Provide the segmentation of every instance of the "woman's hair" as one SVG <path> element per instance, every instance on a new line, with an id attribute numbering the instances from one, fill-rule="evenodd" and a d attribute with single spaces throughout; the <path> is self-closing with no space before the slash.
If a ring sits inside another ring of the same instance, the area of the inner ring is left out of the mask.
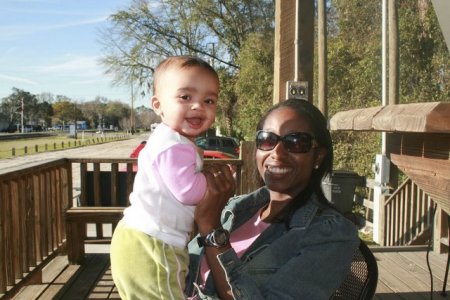
<path id="1" fill-rule="evenodd" d="M 161 76 L 167 69 L 175 67 L 180 69 L 194 67 L 198 67 L 204 69 L 208 71 L 219 81 L 218 73 L 205 61 L 200 58 L 192 56 L 186 55 L 182 55 L 180 56 L 172 56 L 165 59 L 161 61 L 155 69 L 153 76 L 153 94 L 155 94 Z"/>
<path id="2" fill-rule="evenodd" d="M 329 204 L 328 200 L 325 197 L 321 187 L 322 179 L 329 174 L 331 174 L 333 165 L 333 149 L 331 136 L 328 128 L 328 124 L 327 120 L 320 111 L 320 110 L 311 103 L 305 100 L 295 99 L 288 99 L 281 102 L 270 108 L 260 120 L 257 126 L 257 131 L 262 129 L 267 118 L 270 113 L 280 108 L 289 108 L 296 112 L 298 116 L 306 118 L 313 131 L 314 138 L 320 148 L 321 147 L 326 148 L 326 154 L 321 164 L 318 169 L 314 169 L 312 174 L 310 186 L 314 192 L 318 195 L 320 201 L 324 203 Z"/>

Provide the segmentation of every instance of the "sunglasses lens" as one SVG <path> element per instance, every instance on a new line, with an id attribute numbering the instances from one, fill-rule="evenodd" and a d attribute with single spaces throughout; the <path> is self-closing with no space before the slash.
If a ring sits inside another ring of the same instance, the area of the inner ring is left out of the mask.
<path id="1" fill-rule="evenodd" d="M 306 153 L 310 151 L 312 146 L 312 142 L 314 138 L 310 134 L 301 132 L 293 133 L 280 137 L 272 132 L 258 131 L 256 137 L 256 145 L 259 150 L 268 151 L 274 149 L 280 140 L 281 140 L 286 150 L 292 153 Z"/>
<path id="2" fill-rule="evenodd" d="M 271 150 L 275 147 L 278 142 L 278 136 L 270 132 L 260 131 L 257 133 L 256 140 L 256 145 L 258 149 L 265 151 Z"/>
<path id="3" fill-rule="evenodd" d="M 312 146 L 312 136 L 306 133 L 295 133 L 287 135 L 283 138 L 283 142 L 286 148 L 289 152 L 298 153 L 304 153 L 309 152 Z"/>

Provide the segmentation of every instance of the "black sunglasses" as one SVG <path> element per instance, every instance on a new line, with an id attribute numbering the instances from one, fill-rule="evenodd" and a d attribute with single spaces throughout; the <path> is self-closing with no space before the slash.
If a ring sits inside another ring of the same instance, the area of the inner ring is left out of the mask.
<path id="1" fill-rule="evenodd" d="M 257 149 L 264 151 L 268 151 L 274 149 L 280 141 L 288 152 L 295 153 L 305 153 L 309 152 L 315 143 L 314 138 L 311 134 L 303 132 L 296 132 L 281 136 L 271 132 L 261 130 L 256 132 L 256 145 Z"/>

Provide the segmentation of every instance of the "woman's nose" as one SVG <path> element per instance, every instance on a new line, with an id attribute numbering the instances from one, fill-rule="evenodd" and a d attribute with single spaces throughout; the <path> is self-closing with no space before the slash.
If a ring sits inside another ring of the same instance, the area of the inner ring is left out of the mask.
<path id="1" fill-rule="evenodd" d="M 280 140 L 275 147 L 271 150 L 271 156 L 274 157 L 281 157 L 287 154 L 288 152 L 284 145 Z"/>

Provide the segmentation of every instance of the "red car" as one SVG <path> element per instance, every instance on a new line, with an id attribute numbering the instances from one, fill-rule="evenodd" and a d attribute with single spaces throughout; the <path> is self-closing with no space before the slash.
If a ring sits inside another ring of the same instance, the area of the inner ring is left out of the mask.
<path id="1" fill-rule="evenodd" d="M 203 155 L 204 158 L 209 159 L 233 159 L 237 158 L 237 157 L 231 154 L 224 152 L 212 150 L 204 150 Z"/>
<path id="2" fill-rule="evenodd" d="M 236 156 L 225 152 L 213 150 L 204 150 L 203 153 L 204 158 L 209 159 L 233 159 L 237 158 Z M 146 141 L 142 141 L 132 152 L 130 155 L 130 158 L 138 158 L 139 152 L 145 147 L 146 143 Z M 137 164 L 133 164 L 133 171 L 136 172 L 137 170 Z"/>

